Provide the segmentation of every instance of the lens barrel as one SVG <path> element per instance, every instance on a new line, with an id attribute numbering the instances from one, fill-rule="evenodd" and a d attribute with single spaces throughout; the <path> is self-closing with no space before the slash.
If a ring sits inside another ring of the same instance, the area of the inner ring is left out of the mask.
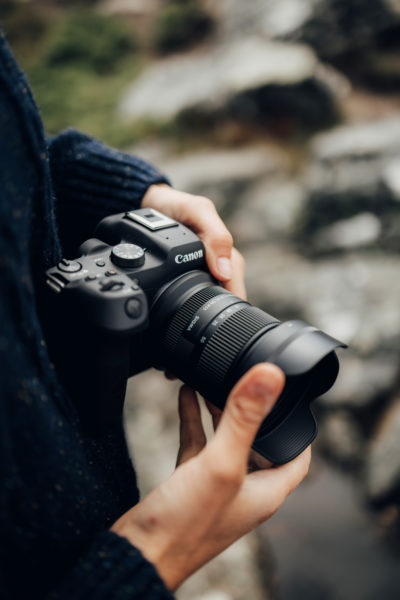
<path id="1" fill-rule="evenodd" d="M 281 367 L 286 376 L 286 385 L 271 414 L 265 419 L 256 437 L 253 448 L 273 463 L 280 464 L 290 461 L 309 445 L 316 436 L 317 428 L 309 403 L 332 386 L 337 376 L 339 365 L 334 349 L 344 345 L 321 331 L 300 321 L 290 321 L 282 323 L 274 317 L 235 296 L 218 285 L 209 274 L 202 271 L 191 271 L 176 279 L 161 290 L 153 302 L 151 313 L 153 347 L 157 349 L 156 366 L 167 369 L 215 405 L 223 409 L 229 392 L 241 376 L 254 365 L 261 362 L 272 362 Z"/>

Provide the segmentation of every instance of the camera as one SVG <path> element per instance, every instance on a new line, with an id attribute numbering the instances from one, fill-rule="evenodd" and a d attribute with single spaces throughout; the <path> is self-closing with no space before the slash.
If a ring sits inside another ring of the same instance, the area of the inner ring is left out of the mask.
<path id="1" fill-rule="evenodd" d="M 283 464 L 291 460 L 313 441 L 318 430 L 310 408 L 311 401 L 329 389 L 335 381 L 340 366 L 335 351 L 344 344 L 300 320 L 283 322 L 225 290 L 208 271 L 203 243 L 190 229 L 153 209 L 139 209 L 103 218 L 92 237 L 79 247 L 79 257 L 72 260 L 65 259 L 45 273 L 48 292 L 46 337 L 50 354 L 62 383 L 75 402 L 83 425 L 95 433 L 120 426 L 127 378 L 150 367 L 168 370 L 222 410 L 229 392 L 242 375 L 255 364 L 266 361 L 276 363 L 286 374 L 285 387 L 275 406 L 260 428 L 253 445 L 254 449 L 275 464 Z"/>

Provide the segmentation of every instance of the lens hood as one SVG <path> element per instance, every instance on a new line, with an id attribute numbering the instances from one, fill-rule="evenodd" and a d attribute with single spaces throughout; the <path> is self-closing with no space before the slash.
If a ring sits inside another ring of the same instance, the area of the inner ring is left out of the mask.
<path id="1" fill-rule="evenodd" d="M 272 362 L 282 369 L 286 377 L 286 384 L 279 400 L 257 436 L 253 446 L 262 455 L 275 464 L 283 464 L 293 459 L 313 441 L 317 433 L 317 426 L 310 408 L 310 402 L 333 386 L 339 370 L 339 363 L 334 350 L 340 347 L 347 347 L 343 343 L 304 322 L 296 320 L 283 323 L 254 342 L 240 362 L 240 372 L 235 375 L 240 376 L 252 366 L 261 362 Z"/>

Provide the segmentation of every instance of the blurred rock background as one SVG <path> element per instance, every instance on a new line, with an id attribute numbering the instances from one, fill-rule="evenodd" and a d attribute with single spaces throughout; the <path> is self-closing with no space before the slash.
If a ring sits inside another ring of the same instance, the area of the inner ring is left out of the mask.
<path id="1" fill-rule="evenodd" d="M 350 344 L 341 357 L 342 368 L 336 387 L 314 404 L 320 428 L 311 475 L 270 522 L 239 542 L 192 577 L 176 595 L 181 600 L 335 599 L 374 600 L 381 595 L 391 600 L 400 598 L 400 35 L 400 4 L 399 0 L 108 0 L 79 2 L 63 0 L 1 0 L 0 21 L 17 56 L 27 72 L 48 131 L 54 133 L 71 125 L 156 163 L 167 172 L 176 187 L 213 198 L 247 261 L 247 282 L 250 301 L 281 319 L 300 317 Z M 126 406 L 126 430 L 144 493 L 174 469 L 178 427 L 176 411 L 177 383 L 166 382 L 160 373 L 148 372 L 131 379 Z"/>

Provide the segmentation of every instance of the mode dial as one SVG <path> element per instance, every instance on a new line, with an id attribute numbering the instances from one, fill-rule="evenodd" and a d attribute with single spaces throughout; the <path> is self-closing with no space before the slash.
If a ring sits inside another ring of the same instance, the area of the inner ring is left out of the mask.
<path id="1" fill-rule="evenodd" d="M 126 268 L 135 268 L 139 267 L 143 265 L 145 261 L 145 254 L 143 248 L 134 244 L 126 243 L 122 243 L 113 247 L 111 254 L 111 258 L 112 262 L 118 266 Z"/>

